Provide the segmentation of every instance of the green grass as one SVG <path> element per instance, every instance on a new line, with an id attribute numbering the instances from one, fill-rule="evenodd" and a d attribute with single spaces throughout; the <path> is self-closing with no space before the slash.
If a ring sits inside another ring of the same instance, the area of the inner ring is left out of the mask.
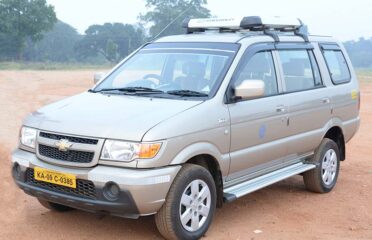
<path id="1" fill-rule="evenodd" d="M 372 69 L 370 68 L 368 69 L 357 69 L 356 71 L 358 78 L 359 81 L 362 82 L 368 83 L 372 83 Z"/>
<path id="2" fill-rule="evenodd" d="M 0 70 L 88 70 L 93 69 L 91 70 L 102 69 L 109 69 L 113 67 L 115 65 L 106 63 L 100 65 L 96 64 L 76 63 L 60 63 L 48 62 L 44 63 L 38 62 L 0 62 Z"/>
<path id="3" fill-rule="evenodd" d="M 372 76 L 372 68 L 369 68 L 365 69 L 356 69 L 357 74 L 359 75 Z"/>

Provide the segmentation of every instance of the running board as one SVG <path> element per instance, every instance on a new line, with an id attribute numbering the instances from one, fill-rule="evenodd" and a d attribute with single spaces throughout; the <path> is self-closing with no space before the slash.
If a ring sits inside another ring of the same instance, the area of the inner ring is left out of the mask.
<path id="1" fill-rule="evenodd" d="M 259 177 L 238 184 L 224 189 L 224 202 L 230 202 L 236 200 L 236 199 L 253 192 L 285 179 L 290 177 L 307 171 L 315 168 L 317 166 L 313 164 L 298 163 L 275 171 Z"/>

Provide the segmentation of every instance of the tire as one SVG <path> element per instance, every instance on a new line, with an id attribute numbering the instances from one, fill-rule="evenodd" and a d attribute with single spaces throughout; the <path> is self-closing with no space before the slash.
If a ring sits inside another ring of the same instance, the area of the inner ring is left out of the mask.
<path id="1" fill-rule="evenodd" d="M 199 239 L 206 233 L 212 221 L 216 207 L 216 187 L 213 178 L 208 170 L 201 166 L 190 164 L 185 164 L 176 177 L 168 193 L 165 203 L 155 216 L 156 226 L 163 237 L 167 239 Z M 184 222 L 181 221 L 181 216 L 183 216 Z M 199 194 L 196 198 L 192 196 Z M 202 194 L 203 199 L 200 198 Z M 183 200 L 181 204 L 181 199 Z"/>
<path id="2" fill-rule="evenodd" d="M 64 212 L 74 210 L 73 208 L 59 204 L 50 202 L 42 199 L 38 199 L 39 203 L 44 207 L 50 210 L 60 212 Z"/>
<path id="3" fill-rule="evenodd" d="M 331 191 L 335 187 L 338 177 L 340 165 L 340 155 L 338 146 L 332 139 L 324 138 L 321 143 L 316 152 L 312 160 L 313 163 L 316 164 L 316 168 L 304 173 L 303 177 L 306 188 L 310 191 L 318 193 L 327 193 Z"/>

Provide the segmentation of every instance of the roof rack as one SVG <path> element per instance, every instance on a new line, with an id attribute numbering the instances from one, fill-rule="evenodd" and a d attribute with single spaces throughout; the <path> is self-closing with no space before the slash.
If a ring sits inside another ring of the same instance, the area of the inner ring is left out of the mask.
<path id="1" fill-rule="evenodd" d="M 293 32 L 295 36 L 299 36 L 303 38 L 305 42 L 309 42 L 308 36 L 300 31 L 301 27 L 303 27 L 303 24 L 301 20 L 296 18 L 286 18 L 277 16 L 273 17 L 248 16 L 241 18 L 215 18 L 193 19 L 185 19 L 182 25 L 185 28 L 187 28 L 187 33 L 189 34 L 197 32 L 204 32 L 207 30 L 230 31 L 234 32 L 247 30 L 252 31 L 261 31 L 265 34 L 272 37 L 276 42 L 280 42 L 279 38 L 278 33 L 283 32 Z"/>

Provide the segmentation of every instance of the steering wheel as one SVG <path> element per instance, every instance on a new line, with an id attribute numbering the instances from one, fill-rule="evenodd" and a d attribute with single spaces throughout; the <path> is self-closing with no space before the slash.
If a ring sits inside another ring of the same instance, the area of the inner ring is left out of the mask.
<path id="1" fill-rule="evenodd" d="M 151 88 L 155 88 L 158 84 L 156 80 L 158 80 L 160 83 L 161 78 L 162 77 L 156 74 L 146 74 L 141 80 L 137 80 L 127 85 L 129 87 L 138 87 L 138 86 Z"/>
<path id="2" fill-rule="evenodd" d="M 148 74 L 143 77 L 144 80 L 155 79 L 159 81 L 159 84 L 160 82 L 162 79 L 162 77 L 160 75 L 154 74 Z"/>

